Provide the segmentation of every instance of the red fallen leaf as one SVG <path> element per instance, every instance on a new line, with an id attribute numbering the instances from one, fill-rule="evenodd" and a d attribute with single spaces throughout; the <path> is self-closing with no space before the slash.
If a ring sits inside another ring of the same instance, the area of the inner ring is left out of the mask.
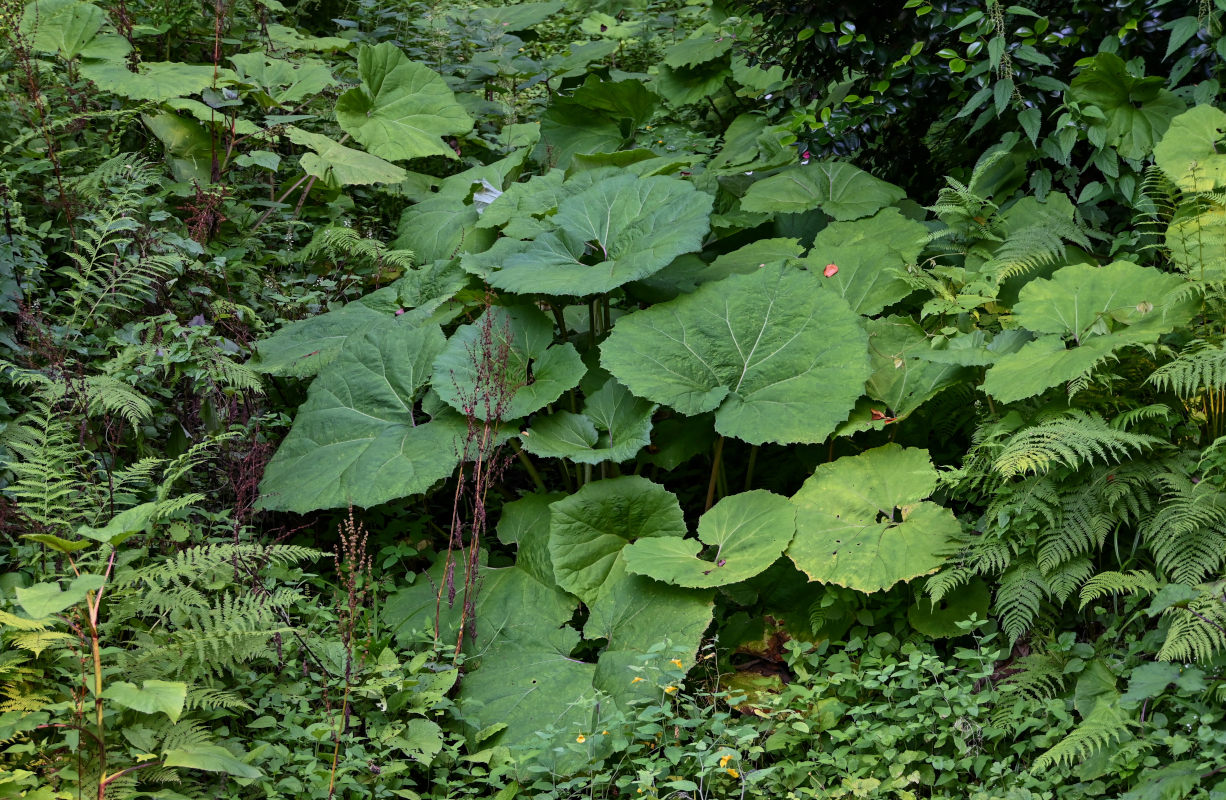
<path id="1" fill-rule="evenodd" d="M 839 269 L 837 265 L 831 263 L 826 266 L 823 272 L 824 276 L 828 278 L 838 273 Z"/>
<path id="2" fill-rule="evenodd" d="M 897 418 L 888 416 L 879 410 L 875 409 L 871 409 L 870 412 L 871 419 L 874 421 L 883 421 L 887 423 L 895 422 Z"/>

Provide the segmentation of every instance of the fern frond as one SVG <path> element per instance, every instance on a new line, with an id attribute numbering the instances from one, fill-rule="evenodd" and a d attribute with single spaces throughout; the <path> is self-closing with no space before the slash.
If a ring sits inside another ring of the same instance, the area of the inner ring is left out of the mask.
<path id="1" fill-rule="evenodd" d="M 1011 640 L 1017 640 L 1028 630 L 1038 614 L 1043 600 L 1050 594 L 1050 589 L 1040 569 L 1032 560 L 1023 559 L 1016 562 L 1001 576 L 995 599 L 995 610 L 1001 619 L 1002 628 Z"/>
<path id="2" fill-rule="evenodd" d="M 184 707 L 184 711 L 197 709 L 210 710 L 224 709 L 229 710 L 251 710 L 251 706 L 234 691 L 208 688 L 192 688 L 188 691 Z"/>
<path id="3" fill-rule="evenodd" d="M 1094 574 L 1095 568 L 1091 560 L 1085 556 L 1081 556 L 1058 564 L 1049 569 L 1043 570 L 1043 576 L 1052 595 L 1062 604 Z"/>
<path id="4" fill-rule="evenodd" d="M 1163 391 L 1171 391 L 1182 399 L 1190 399 L 1205 391 L 1218 391 L 1226 388 L 1226 347 L 1202 341 L 1192 341 L 1184 348 L 1176 359 L 1160 367 L 1151 374 L 1146 382 Z"/>
<path id="5" fill-rule="evenodd" d="M 333 259 L 344 258 L 355 259 L 366 262 L 377 267 L 390 266 L 404 271 L 413 267 L 414 255 L 410 250 L 391 249 L 375 239 L 362 237 L 356 230 L 348 227 L 335 226 L 320 229 L 302 252 L 303 260 L 309 260 L 321 254 Z"/>
<path id="6" fill-rule="evenodd" d="M 1226 494 L 1208 481 L 1194 483 L 1186 474 L 1171 472 L 1160 477 L 1165 490 L 1162 504 L 1140 530 L 1159 567 L 1176 582 L 1194 584 L 1210 573 L 1215 573 L 1226 558 Z"/>
<path id="7" fill-rule="evenodd" d="M 1084 761 L 1102 749 L 1120 742 L 1130 734 L 1129 729 L 1133 721 L 1116 704 L 1103 699 L 1098 702 L 1082 722 L 1066 737 L 1036 759 L 1032 771 L 1036 772 L 1053 767 L 1072 766 Z"/>
<path id="8" fill-rule="evenodd" d="M 149 400 L 130 385 L 110 375 L 98 374 L 87 377 L 84 382 L 90 413 L 99 416 L 106 413 L 120 414 L 130 425 L 139 426 L 153 416 L 153 407 Z"/>
<path id="9" fill-rule="evenodd" d="M 1011 477 L 1028 472 L 1042 474 L 1057 465 L 1075 469 L 1084 464 L 1118 461 L 1145 450 L 1163 445 L 1164 441 L 1158 437 L 1118 430 L 1097 414 L 1072 409 L 1060 417 L 1044 420 L 1017 433 L 1008 442 L 992 464 L 1003 477 Z"/>
<path id="10" fill-rule="evenodd" d="M 999 686 L 1003 694 L 1020 696 L 1033 701 L 1055 697 L 1063 693 L 1067 679 L 1062 660 L 1048 653 L 1032 653 L 1013 662 L 1012 666 L 1016 671 L 1004 679 Z"/>
<path id="11" fill-rule="evenodd" d="M 1103 597 L 1113 595 L 1150 595 L 1158 591 L 1158 582 L 1154 575 L 1144 570 L 1133 570 L 1128 572 L 1102 571 L 1087 580 L 1081 588 L 1079 595 L 1080 601 L 1079 609 L 1084 610 L 1087 605 Z"/>
<path id="12" fill-rule="evenodd" d="M 1199 595 L 1184 605 L 1172 607 L 1164 613 L 1163 618 L 1169 621 L 1165 640 L 1158 654 L 1160 660 L 1184 662 L 1207 662 L 1226 650 L 1226 598 L 1223 593 L 1226 582 L 1220 582 L 1198 586 Z"/>
<path id="13" fill-rule="evenodd" d="M 996 273 L 998 281 L 1002 282 L 1013 277 L 1030 273 L 1064 262 L 1066 257 L 1066 242 L 1073 243 L 1086 250 L 1091 250 L 1090 231 L 1075 220 L 1068 219 L 1045 206 L 1043 216 L 1038 222 L 1011 232 L 982 269 Z"/>

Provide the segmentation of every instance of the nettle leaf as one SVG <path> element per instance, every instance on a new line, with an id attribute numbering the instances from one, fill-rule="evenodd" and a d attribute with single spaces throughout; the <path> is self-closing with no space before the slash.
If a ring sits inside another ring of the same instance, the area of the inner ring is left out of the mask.
<path id="1" fill-rule="evenodd" d="M 945 560 L 946 545 L 961 529 L 951 510 L 923 500 L 936 488 L 937 474 L 925 450 L 890 444 L 819 466 L 792 499 L 797 508 L 797 533 L 786 554 L 811 580 L 840 585 L 854 590 L 872 593 L 935 571 Z"/>
<path id="2" fill-rule="evenodd" d="M 590 187 L 559 202 L 556 214 L 549 220 L 554 228 L 526 242 L 504 237 L 485 253 L 465 255 L 462 266 L 498 288 L 519 293 L 584 296 L 606 293 L 626 283 L 653 275 L 681 254 L 701 250 L 713 199 L 684 181 L 662 176 L 641 178 L 627 173 L 600 179 L 601 173 L 581 173 L 578 179 L 594 174 L 597 179 Z"/>
<path id="3" fill-rule="evenodd" d="M 714 410 L 716 432 L 752 443 L 822 442 L 851 412 L 869 374 L 867 339 L 857 316 L 837 294 L 821 289 L 821 278 L 803 269 L 769 265 L 750 274 L 738 275 L 700 287 L 691 294 L 620 318 L 601 348 L 601 364 L 638 396 L 672 407 L 689 417 Z"/>
<path id="4" fill-rule="evenodd" d="M 311 133 L 293 126 L 287 126 L 286 135 L 295 144 L 311 148 L 314 152 L 303 154 L 299 159 L 304 172 L 328 183 L 343 185 L 361 185 L 379 183 L 397 183 L 407 179 L 408 173 L 401 168 L 372 154 L 344 146 L 323 135 Z"/>
<path id="5" fill-rule="evenodd" d="M 826 277 L 823 283 L 844 297 L 855 312 L 864 315 L 873 315 L 910 294 L 914 289 L 905 279 L 905 268 L 916 261 L 925 242 L 929 230 L 920 223 L 906 218 L 895 208 L 885 208 L 872 217 L 848 222 L 833 222 L 818 233 L 806 260 L 812 272 L 822 272 L 828 264 L 834 264 L 838 271 Z"/>
<path id="6" fill-rule="evenodd" d="M 1174 118 L 1162 139 L 1154 148 L 1155 162 L 1165 175 L 1184 192 L 1207 192 L 1226 186 L 1226 156 L 1219 153 L 1218 146 L 1226 133 L 1226 113 L 1210 105 L 1201 105 L 1193 108 Z"/>
<path id="7" fill-rule="evenodd" d="M 510 307 L 491 307 L 477 322 L 458 328 L 433 364 L 433 387 L 443 401 L 462 413 L 472 413 L 477 419 L 486 420 L 495 417 L 508 420 L 523 417 L 544 407 L 578 384 L 587 369 L 571 343 L 553 344 L 554 325 L 542 311 L 530 306 Z M 489 407 L 502 390 L 509 394 L 500 409 Z M 505 365 L 498 366 L 499 354 L 505 349 Z M 491 366 L 480 364 L 488 357 L 496 362 Z"/>
<path id="8" fill-rule="evenodd" d="M 868 216 L 905 198 L 905 191 L 849 164 L 841 162 L 815 162 L 805 165 L 795 165 L 753 184 L 741 200 L 741 209 L 750 212 L 783 213 L 796 213 L 819 209 L 836 220 L 845 221 Z"/>
<path id="9" fill-rule="evenodd" d="M 904 417 L 917 409 L 943 389 L 958 382 L 967 371 L 957 363 L 942 363 L 927 358 L 932 352 L 927 333 L 910 318 L 893 316 L 866 320 L 872 369 L 866 388 L 868 396 L 885 403 L 895 417 Z"/>
<path id="10" fill-rule="evenodd" d="M 795 508 L 788 499 L 764 490 L 753 490 L 724 498 L 700 518 L 696 538 L 659 537 L 639 539 L 624 550 L 626 566 L 629 571 L 675 585 L 694 588 L 709 588 L 741 582 L 764 571 L 784 552 L 795 532 Z M 714 549 L 709 558 L 699 556 L 704 545 Z"/>
<path id="11" fill-rule="evenodd" d="M 1174 299 L 1184 283 L 1181 277 L 1123 261 L 1099 267 L 1082 264 L 1061 268 L 1050 279 L 1034 280 L 1024 286 L 1012 311 L 1017 325 L 1038 335 L 1035 341 L 1001 357 L 987 373 L 982 388 L 1001 402 L 1012 402 L 1030 397 L 1088 372 L 1125 346 L 1155 342 L 1159 336 L 1189 321 L 1196 308 L 1192 301 Z"/>
<path id="12" fill-rule="evenodd" d="M 641 448 L 649 444 L 655 404 L 634 397 L 629 390 L 610 377 L 595 393 L 586 398 L 583 414 L 561 411 L 534 421 L 529 432 L 521 438 L 524 449 L 535 455 L 568 459 L 577 463 L 593 464 L 605 461 L 621 462 L 634 457 Z"/>
<path id="13" fill-rule="evenodd" d="M 1116 147 L 1121 156 L 1131 159 L 1141 159 L 1147 156 L 1166 131 L 1173 118 L 1184 110 L 1185 105 L 1177 96 L 1163 87 L 1167 79 L 1159 76 L 1139 78 L 1130 75 L 1124 62 L 1118 55 L 1100 52 L 1073 80 L 1066 95 L 1066 101 L 1079 107 L 1086 106 L 1095 108 L 1099 113 L 1092 116 L 1086 115 L 1092 128 L 1102 129 L 1106 144 Z"/>
<path id="14" fill-rule="evenodd" d="M 639 476 L 624 476 L 587 484 L 576 493 L 551 505 L 550 548 L 557 584 L 589 605 L 594 603 L 613 570 L 622 560 L 622 550 L 632 542 L 644 538 L 685 536 L 686 526 L 676 496 L 661 486 Z"/>
<path id="15" fill-rule="evenodd" d="M 261 507 L 302 513 L 323 508 L 367 507 L 425 491 L 450 474 L 458 463 L 465 426 L 463 419 L 428 418 L 424 412 L 414 410 L 414 401 L 430 376 L 434 359 L 446 345 L 438 326 L 413 328 L 390 322 L 347 342 L 335 360 L 324 368 L 310 386 L 307 401 L 300 407 L 292 428 L 267 467 L 261 487 Z"/>
<path id="16" fill-rule="evenodd" d="M 357 58 L 362 84 L 342 94 L 336 102 L 337 123 L 374 155 L 391 160 L 410 159 L 436 155 L 456 159 L 455 151 L 441 140 L 443 136 L 464 134 L 473 128 L 473 121 L 459 104 L 441 76 L 423 65 L 411 61 L 393 44 L 386 42 L 378 45 L 359 48 Z"/>

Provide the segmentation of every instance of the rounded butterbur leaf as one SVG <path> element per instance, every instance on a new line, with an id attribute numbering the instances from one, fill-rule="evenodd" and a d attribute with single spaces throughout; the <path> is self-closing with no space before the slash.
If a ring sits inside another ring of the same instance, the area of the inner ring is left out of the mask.
<path id="1" fill-rule="evenodd" d="M 636 395 L 671 407 L 688 416 L 714 411 L 716 432 L 755 444 L 824 441 L 852 411 L 870 373 L 866 335 L 859 318 L 837 294 L 823 289 L 821 277 L 804 269 L 778 264 L 702 286 L 692 293 L 621 318 L 601 348 L 601 364 Z"/>
<path id="2" fill-rule="evenodd" d="M 1195 107 L 1174 118 L 1162 139 L 1154 148 L 1155 162 L 1165 175 L 1182 191 L 1199 192 L 1212 191 L 1226 186 L 1226 157 L 1219 149 L 1219 145 L 1226 136 L 1226 112 L 1209 105 Z"/>
<path id="3" fill-rule="evenodd" d="M 582 415 L 562 410 L 535 421 L 529 431 L 520 436 L 524 449 L 537 456 L 565 458 L 577 463 L 592 464 L 608 461 L 619 462 L 633 458 L 641 448 L 650 443 L 653 413 L 657 405 L 633 396 L 629 390 L 614 379 L 608 379 L 603 386 L 587 398 Z"/>
<path id="4" fill-rule="evenodd" d="M 699 520 L 697 539 L 669 537 L 640 539 L 625 549 L 624 557 L 629 571 L 671 584 L 692 588 L 712 588 L 746 580 L 766 570 L 783 552 L 795 533 L 795 508 L 788 499 L 764 490 L 754 490 L 723 498 Z M 704 545 L 713 549 L 706 559 L 699 554 Z"/>
<path id="5" fill-rule="evenodd" d="M 362 84 L 341 94 L 336 105 L 337 122 L 342 129 L 365 147 L 368 152 L 383 159 L 396 160 L 435 156 L 456 157 L 455 151 L 442 140 L 442 136 L 466 134 L 474 124 L 440 76 L 425 66 L 411 61 L 392 43 L 360 48 L 358 55 L 358 70 Z"/>
<path id="6" fill-rule="evenodd" d="M 549 544 L 557 585 L 590 605 L 595 602 L 607 580 L 621 572 L 622 552 L 632 541 L 648 538 L 685 536 L 686 527 L 677 497 L 661 486 L 639 476 L 625 476 L 588 484 L 574 494 L 551 505 L 550 539 Z"/>
<path id="7" fill-rule="evenodd" d="M 867 593 L 885 590 L 895 584 L 936 571 L 944 561 L 947 544 L 961 529 L 952 511 L 925 500 L 936 486 L 937 474 L 925 450 L 890 444 L 819 466 L 794 497 L 797 533 L 786 554 L 813 581 L 831 583 Z"/>
<path id="8" fill-rule="evenodd" d="M 434 356 L 444 348 L 444 337 L 436 324 L 417 328 L 389 323 L 348 340 L 334 360 L 323 368 L 312 383 L 306 401 L 299 409 L 292 428 L 268 465 L 261 486 L 261 507 L 302 513 L 323 508 L 367 507 L 425 491 L 452 472 L 459 461 L 465 429 L 464 421 L 415 410 L 415 398 L 426 386 Z"/>
<path id="9" fill-rule="evenodd" d="M 1185 282 L 1181 277 L 1121 260 L 1101 267 L 1083 264 L 1064 267 L 1047 279 L 1032 280 L 1021 291 L 1012 313 L 1017 325 L 1035 335 L 1034 340 L 1001 357 L 987 372 L 982 389 L 1001 402 L 1012 402 L 1037 395 L 1045 390 L 1085 374 L 1126 346 L 1151 343 L 1190 319 L 1197 305 L 1181 295 Z"/>
<path id="10" fill-rule="evenodd" d="M 741 201 L 742 210 L 750 212 L 777 213 L 797 213 L 818 209 L 836 220 L 843 221 L 866 217 L 905 198 L 905 192 L 898 187 L 877 178 L 850 164 L 839 162 L 816 162 L 809 164 L 791 166 L 774 175 L 758 181 L 751 186 Z"/>
<path id="11" fill-rule="evenodd" d="M 546 219 L 550 227 L 526 242 L 506 236 L 485 253 L 465 255 L 462 266 L 497 288 L 518 293 L 583 296 L 606 293 L 630 281 L 641 280 L 663 269 L 679 255 L 700 250 L 709 228 L 708 220 L 713 200 L 686 181 L 660 176 L 642 178 L 626 172 L 601 179 L 577 193 L 559 199 L 556 214 Z"/>
<path id="12" fill-rule="evenodd" d="M 459 327 L 433 363 L 433 387 L 443 401 L 458 411 L 481 420 L 508 420 L 523 417 L 544 407 L 578 384 L 587 369 L 571 343 L 553 345 L 553 323 L 538 309 L 532 306 L 496 307 L 487 310 L 477 322 Z"/>

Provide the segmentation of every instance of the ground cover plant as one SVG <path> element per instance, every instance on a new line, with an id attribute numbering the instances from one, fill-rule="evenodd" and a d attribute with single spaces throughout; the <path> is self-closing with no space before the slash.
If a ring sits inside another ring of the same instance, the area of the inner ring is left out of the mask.
<path id="1" fill-rule="evenodd" d="M 1086 4 L 897 2 L 868 17 L 858 4 L 629 0 L 518 3 L 374 2 L 0 0 L 0 724 L 0 798 L 499 798 L 1214 798 L 1226 792 L 1222 670 L 1226 641 L 1226 112 L 1221 109 L 1224 4 L 1131 2 L 1102 13 Z"/>

